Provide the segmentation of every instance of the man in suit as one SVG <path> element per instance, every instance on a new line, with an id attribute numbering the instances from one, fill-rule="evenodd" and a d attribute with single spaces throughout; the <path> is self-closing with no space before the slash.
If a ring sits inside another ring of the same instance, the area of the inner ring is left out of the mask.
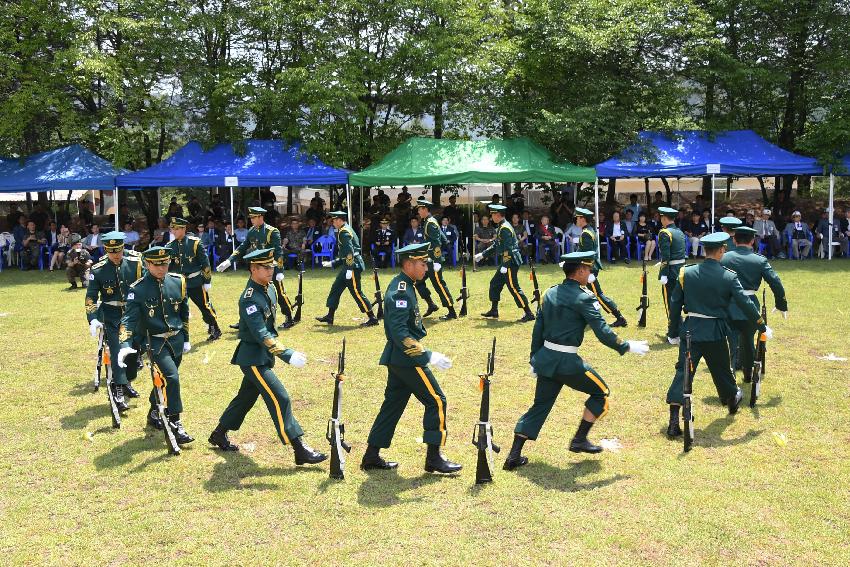
<path id="1" fill-rule="evenodd" d="M 392 253 L 392 249 L 396 239 L 395 233 L 390 226 L 390 219 L 387 217 L 380 219 L 380 226 L 376 232 L 375 237 L 375 248 L 373 260 L 377 268 L 386 268 L 390 260 L 390 256 Z"/>
<path id="2" fill-rule="evenodd" d="M 543 249 L 542 260 L 544 264 L 549 262 L 556 263 L 559 256 L 559 244 L 556 239 L 555 227 L 550 224 L 548 215 L 541 217 L 540 225 L 536 227 L 535 238 L 539 247 Z"/>

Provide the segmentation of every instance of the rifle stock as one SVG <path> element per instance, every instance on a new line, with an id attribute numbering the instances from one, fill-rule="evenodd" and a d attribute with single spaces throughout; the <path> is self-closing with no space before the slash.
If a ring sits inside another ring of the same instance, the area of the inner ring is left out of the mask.
<path id="1" fill-rule="evenodd" d="M 302 258 L 300 263 L 298 285 L 298 291 L 295 299 L 296 309 L 293 315 L 293 322 L 297 323 L 301 321 L 302 307 L 304 303 L 303 294 L 303 285 L 304 263 Z"/>
<path id="2" fill-rule="evenodd" d="M 373 267 L 373 279 L 375 286 L 376 290 L 375 295 L 375 301 L 377 305 L 377 312 L 376 316 L 379 320 L 383 318 L 384 314 L 383 303 L 383 299 L 382 292 L 379 279 L 379 271 L 377 267 Z"/>
<path id="3" fill-rule="evenodd" d="M 461 285 L 459 297 L 455 300 L 461 303 L 458 313 L 461 318 L 467 315 L 467 308 L 468 290 L 467 286 L 466 263 L 466 258 L 464 254 L 461 269 Z"/>
<path id="4" fill-rule="evenodd" d="M 533 261 L 529 260 L 530 271 L 530 275 L 533 285 L 533 294 L 532 298 L 531 303 L 536 303 L 538 312 L 541 307 L 541 295 L 539 287 L 539 283 Z"/>
<path id="5" fill-rule="evenodd" d="M 642 293 L 639 306 L 637 308 L 639 315 L 637 326 L 642 328 L 646 326 L 647 313 L 649 305 L 648 300 L 647 283 L 646 260 L 643 258 L 642 265 L 642 274 L 641 278 L 642 288 Z"/>
<path id="6" fill-rule="evenodd" d="M 476 484 L 488 483 L 493 481 L 493 467 L 494 453 L 500 453 L 500 447 L 493 442 L 493 430 L 489 415 L 490 391 L 491 378 L 494 373 L 496 340 L 494 336 L 491 351 L 488 355 L 486 371 L 479 375 L 479 389 L 482 393 L 480 409 L 479 420 L 475 425 L 472 437 L 472 444 L 478 449 L 476 472 Z"/>
<path id="7" fill-rule="evenodd" d="M 751 393 L 749 405 L 752 409 L 756 405 L 761 389 L 761 384 L 764 378 L 766 363 L 766 344 L 767 338 L 765 333 L 759 333 L 757 339 L 756 355 L 752 371 L 751 380 Z M 761 315 L 766 325 L 767 322 L 766 295 L 766 290 L 763 290 L 762 307 Z"/>
<path id="8" fill-rule="evenodd" d="M 97 363 L 93 378 L 93 384 L 94 392 L 98 392 L 100 387 L 101 379 L 105 334 L 103 328 L 98 329 L 98 342 Z"/>
<path id="9" fill-rule="evenodd" d="M 330 467 L 330 478 L 339 479 L 345 479 L 344 470 L 347 453 L 351 451 L 351 446 L 344 440 L 344 426 L 341 415 L 342 393 L 342 383 L 345 377 L 345 361 L 346 341 L 343 337 L 342 349 L 338 356 L 338 369 L 336 373 L 332 373 L 334 380 L 334 391 L 332 413 L 327 425 L 326 436 L 331 448 Z"/>
<path id="10" fill-rule="evenodd" d="M 112 421 L 112 427 L 116 429 L 121 427 L 121 418 L 120 413 L 118 410 L 112 386 L 113 386 L 113 375 L 109 350 L 107 345 L 107 348 L 102 349 L 102 363 L 105 367 L 106 377 L 106 388 Z"/>
<path id="11" fill-rule="evenodd" d="M 151 350 L 150 334 L 147 338 L 146 350 L 148 357 L 148 362 L 154 388 L 154 393 L 156 410 L 162 423 L 167 447 L 170 454 L 175 455 L 180 455 L 181 449 L 177 443 L 167 418 L 165 411 L 164 381 L 160 370 L 157 366 Z"/>
<path id="12" fill-rule="evenodd" d="M 688 330 L 685 337 L 686 345 L 686 352 L 684 368 L 683 393 L 683 397 L 682 414 L 684 422 L 684 451 L 687 452 L 691 450 L 694 439 L 694 418 L 692 404 L 692 390 L 693 382 L 691 352 L 691 334 Z"/>

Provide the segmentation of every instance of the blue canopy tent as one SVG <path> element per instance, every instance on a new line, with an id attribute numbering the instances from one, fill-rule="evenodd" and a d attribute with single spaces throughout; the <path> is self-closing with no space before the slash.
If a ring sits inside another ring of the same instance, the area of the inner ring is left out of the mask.
<path id="1" fill-rule="evenodd" d="M 156 187 L 262 187 L 276 185 L 294 186 L 344 184 L 348 187 L 348 171 L 329 166 L 316 157 L 303 152 L 299 143 L 286 143 L 281 140 L 246 140 L 243 154 L 238 154 L 232 143 L 221 143 L 205 151 L 199 142 L 190 141 L 167 159 L 146 169 L 116 177 L 116 186 L 129 188 Z M 233 222 L 233 194 L 231 190 L 231 221 Z"/>
<path id="2" fill-rule="evenodd" d="M 128 171 L 117 167 L 78 144 L 64 147 L 31 155 L 21 160 L 3 160 L 0 164 L 0 192 L 17 192 L 21 191 L 42 192 L 64 190 L 102 190 L 115 191 L 115 177 Z M 115 197 L 115 222 L 118 229 L 117 191 Z"/>

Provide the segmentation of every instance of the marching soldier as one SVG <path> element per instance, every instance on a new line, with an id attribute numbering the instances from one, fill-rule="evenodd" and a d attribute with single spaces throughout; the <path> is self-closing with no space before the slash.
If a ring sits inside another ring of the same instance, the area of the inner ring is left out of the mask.
<path id="1" fill-rule="evenodd" d="M 134 399 L 140 396 L 130 383 L 137 378 L 138 367 L 138 357 L 134 354 L 128 358 L 127 368 L 119 367 L 117 358 L 120 347 L 119 334 L 119 327 L 130 285 L 143 276 L 141 253 L 124 250 L 124 232 L 113 231 L 102 236 L 102 242 L 107 256 L 91 267 L 85 302 L 85 309 L 92 337 L 97 337 L 98 331 L 103 330 L 110 354 L 110 360 L 113 377 L 113 394 L 118 411 L 124 412 L 129 409 L 124 394 Z"/>
<path id="2" fill-rule="evenodd" d="M 733 371 L 741 370 L 741 361 L 739 355 L 739 333 L 735 328 L 730 308 L 730 315 L 728 319 L 729 327 L 731 332 L 728 337 Z M 718 221 L 722 231 L 728 238 L 726 245 L 727 249 L 733 248 L 733 240 L 736 228 L 743 224 L 741 220 L 735 217 L 725 216 Z"/>
<path id="3" fill-rule="evenodd" d="M 442 250 L 448 243 L 448 239 L 442 231 L 439 223 L 429 211 L 433 205 L 430 201 L 420 198 L 417 203 L 417 213 L 422 220 L 425 239 L 430 245 L 430 260 L 426 277 L 431 283 L 440 299 L 442 306 L 448 308 L 448 313 L 439 319 L 444 320 L 449 320 L 457 318 L 453 303 L 453 299 L 443 276 L 442 265 L 444 259 Z M 416 282 L 416 289 L 419 294 L 427 302 L 428 308 L 422 317 L 427 317 L 440 308 L 432 301 L 425 279 Z"/>
<path id="4" fill-rule="evenodd" d="M 588 288 L 595 296 L 601 307 L 616 318 L 611 327 L 627 327 L 627 322 L 614 301 L 603 292 L 598 280 L 598 275 L 602 267 L 598 254 L 598 234 L 592 223 L 593 212 L 583 208 L 577 207 L 575 211 L 576 223 L 582 230 L 578 246 L 578 252 L 593 252 L 594 258 L 592 272 L 588 278 Z"/>
<path id="5" fill-rule="evenodd" d="M 284 277 L 284 259 L 282 249 L 280 230 L 264 222 L 264 215 L 268 212 L 262 207 L 249 207 L 248 214 L 252 226 L 249 230 L 245 239 L 230 256 L 216 267 L 217 272 L 222 272 L 228 269 L 234 260 L 253 250 L 272 248 L 275 254 L 275 267 L 274 284 L 276 288 L 278 301 L 285 320 L 278 328 L 282 329 L 291 328 L 294 324 L 292 317 L 292 304 L 285 291 L 283 283 Z M 238 329 L 239 325 L 234 323 L 231 328 Z"/>
<path id="6" fill-rule="evenodd" d="M 600 313 L 600 304 L 587 286 L 596 262 L 596 251 L 581 251 L 560 256 L 566 280 L 545 292 L 533 331 L 531 345 L 531 372 L 537 381 L 533 406 L 518 420 L 511 450 L 504 464 L 504 470 L 512 470 L 528 463 L 527 457 L 522 456 L 522 449 L 526 439 L 536 440 L 563 386 L 588 394 L 579 427 L 569 446 L 571 452 L 598 453 L 603 449 L 588 440 L 587 435 L 593 424 L 607 413 L 609 389 L 602 377 L 577 354 L 583 341 L 585 329 L 588 325 L 602 343 L 622 355 L 627 352 L 643 356 L 650 350 L 646 341 L 623 341 L 609 327 Z"/>
<path id="7" fill-rule="evenodd" d="M 485 317 L 499 318 L 498 305 L 503 287 L 507 284 L 511 294 L 517 306 L 524 310 L 524 315 L 518 322 L 533 321 L 535 317 L 530 308 L 529 301 L 520 287 L 517 278 L 518 270 L 523 261 L 518 246 L 516 234 L 510 223 L 505 220 L 505 213 L 507 207 L 497 204 L 489 204 L 493 223 L 498 226 L 495 242 L 485 250 L 476 254 L 474 258 L 475 262 L 480 262 L 484 259 L 496 254 L 500 260 L 499 268 L 490 281 L 489 296 L 492 308 L 481 316 Z"/>
<path id="8" fill-rule="evenodd" d="M 323 261 L 322 266 L 326 268 L 334 268 L 341 265 L 345 268 L 339 271 L 332 285 L 326 304 L 328 312 L 325 316 L 315 318 L 317 321 L 333 325 L 335 312 L 338 307 L 342 293 L 347 287 L 361 312 L 368 314 L 368 320 L 360 325 L 365 327 L 378 325 L 378 320 L 373 313 L 371 303 L 362 292 L 361 281 L 361 275 L 366 266 L 362 258 L 359 239 L 354 230 L 346 221 L 347 213 L 340 211 L 334 211 L 329 213 L 337 233 L 337 249 L 336 258 L 332 261 Z"/>
<path id="9" fill-rule="evenodd" d="M 78 289 L 76 280 L 79 279 L 83 288 L 87 287 L 87 273 L 92 263 L 90 253 L 82 247 L 82 238 L 76 233 L 71 236 L 71 248 L 67 254 L 67 264 L 66 275 L 70 285 L 68 289 Z"/>
<path id="10" fill-rule="evenodd" d="M 185 276 L 188 296 L 201 312 L 204 321 L 207 325 L 208 336 L 209 341 L 217 340 L 222 334 L 217 321 L 217 315 L 209 297 L 209 293 L 211 286 L 211 272 L 209 258 L 205 247 L 199 238 L 186 234 L 187 220 L 177 217 L 172 217 L 170 227 L 174 239 L 165 246 L 170 249 L 171 255 L 170 271 Z"/>
<path id="11" fill-rule="evenodd" d="M 379 364 L 387 366 L 388 378 L 384 400 L 368 437 L 368 447 L 360 465 L 364 470 L 397 468 L 398 463 L 386 461 L 380 454 L 380 449 L 389 447 L 397 424 L 412 394 L 425 406 L 423 442 L 428 446 L 425 467 L 426 472 L 453 473 L 460 471 L 462 466 L 446 459 L 440 452 L 446 441 L 446 399 L 436 379 L 428 367 L 429 363 L 442 371 L 451 367 L 451 360 L 440 353 L 427 350 L 419 341 L 426 336 L 414 288 L 416 282 L 424 278 L 428 270 L 427 262 L 429 258 L 428 243 L 407 245 L 396 252 L 403 271 L 394 278 L 388 286 L 384 301 L 384 329 L 387 340 Z"/>
<path id="12" fill-rule="evenodd" d="M 739 227 L 743 225 L 742 221 L 736 217 L 732 217 L 726 216 L 727 217 L 722 217 L 719 221 L 720 226 L 722 231 L 727 235 L 730 240 L 734 238 L 735 230 Z"/>
<path id="13" fill-rule="evenodd" d="M 772 330 L 766 326 L 758 310 L 745 293 L 735 272 L 725 268 L 721 264 L 727 235 L 723 233 L 711 233 L 700 239 L 706 257 L 701 264 L 688 266 L 679 273 L 677 286 L 673 289 L 668 337 L 679 338 L 689 331 L 691 335 L 691 375 L 696 372 L 700 360 L 704 357 L 722 404 L 728 406 L 730 414 L 736 414 L 743 395 L 737 385 L 731 368 L 730 353 L 727 338 L 730 332 L 727 321 L 730 304 L 734 303 L 748 322 L 772 339 Z M 686 341 L 679 341 L 679 356 L 674 377 L 666 397 L 670 413 L 667 434 L 672 438 L 683 434 L 679 422 L 680 407 L 683 402 L 684 365 L 687 353 Z M 683 310 L 688 316 L 681 322 Z"/>
<path id="14" fill-rule="evenodd" d="M 229 441 L 227 430 L 239 430 L 247 414 L 254 405 L 258 396 L 262 396 L 274 423 L 279 437 L 284 445 L 292 444 L 296 465 L 320 463 L 326 459 L 326 455 L 315 451 L 303 441 L 303 432 L 292 412 L 292 405 L 288 392 L 273 370 L 276 357 L 297 368 L 304 367 L 307 360 L 304 354 L 282 346 L 276 339 L 275 317 L 278 303 L 274 286 L 269 284 L 273 281 L 276 260 L 274 248 L 255 250 L 243 257 L 249 263 L 251 276 L 239 300 L 239 341 L 230 363 L 239 366 L 243 374 L 242 382 L 239 390 L 222 415 L 217 426 L 209 437 L 209 443 L 225 451 L 235 451 L 239 448 Z"/>
<path id="15" fill-rule="evenodd" d="M 150 400 L 151 407 L 147 420 L 148 424 L 160 430 L 167 425 L 171 428 L 178 444 L 188 444 L 194 440 L 185 430 L 180 418 L 183 409 L 180 389 L 179 370 L 183 355 L 191 350 L 188 327 L 189 311 L 185 278 L 181 275 L 167 272 L 171 261 L 170 251 L 167 247 L 154 246 L 142 253 L 148 273 L 133 283 L 127 293 L 125 310 L 119 329 L 120 348 L 117 358 L 118 364 L 122 369 L 128 366 L 127 358 L 138 352 L 136 344 L 147 343 L 151 349 L 152 357 L 151 363 L 156 364 L 165 382 L 165 399 L 168 424 L 162 423 L 156 410 L 155 391 L 151 391 Z"/>
<path id="16" fill-rule="evenodd" d="M 679 273 L 686 261 L 687 249 L 687 240 L 683 232 L 675 225 L 674 221 L 678 214 L 678 210 L 668 207 L 659 207 L 660 219 L 663 227 L 659 232 L 659 250 L 661 261 L 661 266 L 659 272 L 659 280 L 662 286 L 663 301 L 669 324 L 671 317 L 670 299 L 673 290 L 677 284 Z M 674 337 L 667 336 L 669 344 L 677 344 Z"/>
<path id="17" fill-rule="evenodd" d="M 787 317 L 788 306 L 782 282 L 765 257 L 752 251 L 756 231 L 750 227 L 738 226 L 734 233 L 735 248 L 726 252 L 722 257 L 721 264 L 726 268 L 735 272 L 747 296 L 759 311 L 760 305 L 757 292 L 763 280 L 769 285 L 774 296 L 775 308 Z M 740 346 L 739 357 L 743 371 L 744 382 L 750 382 L 755 356 L 755 335 L 758 329 L 746 317 L 744 313 L 733 302 L 729 310 L 730 324 L 733 328 L 732 336 L 737 335 L 737 342 Z"/>

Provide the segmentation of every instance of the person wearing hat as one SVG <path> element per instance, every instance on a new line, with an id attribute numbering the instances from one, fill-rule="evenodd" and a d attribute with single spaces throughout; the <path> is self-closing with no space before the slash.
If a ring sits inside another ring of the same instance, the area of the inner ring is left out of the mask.
<path id="1" fill-rule="evenodd" d="M 598 254 L 598 234 L 592 223 L 593 212 L 578 206 L 575 211 L 575 222 L 581 231 L 577 248 L 578 252 L 593 252 L 593 264 L 591 273 L 587 280 L 587 289 L 593 293 L 602 308 L 609 314 L 613 315 L 615 320 L 610 327 L 627 327 L 627 321 L 619 310 L 617 305 L 611 298 L 604 294 L 598 279 L 598 275 L 602 267 Z"/>
<path id="2" fill-rule="evenodd" d="M 343 265 L 344 269 L 339 271 L 332 285 L 326 304 L 328 311 L 326 315 L 316 318 L 317 321 L 333 325 L 335 312 L 338 307 L 342 293 L 347 287 L 361 312 L 368 314 L 368 320 L 360 325 L 365 327 L 378 325 L 378 321 L 372 311 L 372 305 L 362 291 L 361 282 L 361 275 L 366 266 L 362 258 L 359 239 L 352 227 L 346 223 L 347 213 L 340 211 L 334 211 L 329 213 L 337 233 L 336 259 L 329 261 L 322 261 L 322 267 L 331 268 Z"/>
<path id="3" fill-rule="evenodd" d="M 746 294 L 735 272 L 724 267 L 721 263 L 728 238 L 726 234 L 719 232 L 704 236 L 700 241 L 706 256 L 702 264 L 686 266 L 678 275 L 678 285 L 674 287 L 671 297 L 671 309 L 667 336 L 684 338 L 690 332 L 690 346 L 691 374 L 696 373 L 700 360 L 704 358 L 721 402 L 728 407 L 730 415 L 736 413 L 743 396 L 742 391 L 737 386 L 731 366 L 730 353 L 727 337 L 731 334 L 727 320 L 730 307 L 733 303 L 740 311 L 744 320 L 761 332 L 766 333 L 768 339 L 772 338 L 772 331 L 765 323 L 755 305 Z M 679 343 L 679 357 L 675 369 L 675 375 L 667 393 L 666 400 L 669 405 L 668 437 L 674 438 L 682 434 L 679 418 L 680 407 L 683 402 L 684 367 L 687 353 L 687 341 L 682 339 Z M 687 316 L 682 322 L 681 317 L 683 310 Z"/>
<path id="4" fill-rule="evenodd" d="M 523 445 L 529 439 L 536 440 L 563 386 L 588 394 L 578 429 L 569 446 L 571 452 L 599 453 L 602 449 L 587 438 L 588 433 L 595 422 L 608 412 L 610 389 L 600 375 L 578 355 L 578 350 L 583 342 L 585 330 L 588 325 L 602 343 L 622 355 L 628 352 L 642 356 L 650 350 L 646 341 L 623 341 L 606 323 L 600 312 L 600 305 L 596 298 L 587 288 L 597 257 L 595 251 L 579 251 L 560 256 L 565 280 L 560 284 L 551 287 L 544 293 L 532 334 L 530 359 L 532 375 L 537 379 L 533 405 L 517 422 L 512 448 L 504 464 L 504 470 L 512 470 L 528 463 L 527 457 L 522 456 Z"/>
<path id="5" fill-rule="evenodd" d="M 800 259 L 807 258 L 811 252 L 813 236 L 807 223 L 803 221 L 800 211 L 793 211 L 791 221 L 787 223 L 784 229 L 785 241 L 790 243 L 790 253 L 789 255 L 791 259 Z"/>
<path id="6" fill-rule="evenodd" d="M 91 257 L 88 251 L 84 249 L 80 235 L 76 233 L 72 233 L 70 240 L 71 247 L 66 257 L 67 261 L 66 276 L 70 284 L 69 289 L 78 289 L 76 280 L 79 279 L 83 288 L 87 287 L 88 283 L 88 278 L 87 273 L 92 263 Z"/>
<path id="7" fill-rule="evenodd" d="M 129 409 L 125 399 L 125 394 L 136 399 L 139 395 L 129 382 L 135 381 L 138 371 L 137 358 L 135 354 L 130 357 L 126 369 L 118 365 L 118 353 L 120 349 L 119 327 L 130 285 L 140 279 L 144 272 L 140 253 L 124 249 L 125 236 L 123 232 L 114 231 L 103 235 L 102 241 L 107 256 L 92 266 L 89 274 L 85 302 L 85 310 L 92 338 L 96 338 L 99 330 L 103 330 L 109 352 L 113 376 L 112 389 L 117 408 L 122 412 Z"/>
<path id="8" fill-rule="evenodd" d="M 422 438 L 427 447 L 425 471 L 448 474 L 460 471 L 462 466 L 446 459 L 440 452 L 446 441 L 446 398 L 438 382 L 429 369 L 429 364 L 441 370 L 448 370 L 453 363 L 444 354 L 427 350 L 420 342 L 427 334 L 419 311 L 415 284 L 426 276 L 430 255 L 428 242 L 405 246 L 396 252 L 402 271 L 389 283 L 384 299 L 384 331 L 387 339 L 379 364 L 387 367 L 388 377 L 383 402 L 368 436 L 368 447 L 360 464 L 363 470 L 396 468 L 398 463 L 384 460 L 379 451 L 390 446 L 397 425 L 412 394 L 425 406 L 423 421 L 424 434 Z"/>
<path id="9" fill-rule="evenodd" d="M 185 276 L 188 296 L 201 312 L 203 320 L 207 325 L 208 341 L 214 341 L 221 337 L 221 331 L 217 320 L 217 316 L 209 296 L 212 275 L 209 259 L 206 248 L 198 237 L 187 234 L 188 221 L 178 217 L 173 217 L 170 222 L 170 228 L 173 238 L 167 245 L 171 253 L 171 260 L 170 271 Z"/>
<path id="10" fill-rule="evenodd" d="M 161 430 L 165 426 L 171 427 L 178 445 L 188 444 L 194 440 L 185 430 L 180 418 L 183 409 L 180 384 L 179 369 L 183 356 L 191 350 L 189 334 L 189 311 L 185 278 L 181 275 L 168 272 L 171 261 L 170 249 L 156 245 L 143 252 L 147 274 L 131 284 L 126 296 L 126 304 L 119 328 L 120 347 L 117 357 L 118 367 L 127 368 L 130 356 L 136 354 L 140 344 L 147 344 L 152 354 L 151 363 L 157 366 L 165 382 L 165 395 L 167 424 L 163 424 L 156 409 L 155 391 L 151 390 L 147 424 Z"/>
<path id="11" fill-rule="evenodd" d="M 225 451 L 235 451 L 239 448 L 228 439 L 227 432 L 239 430 L 247 414 L 261 395 L 267 407 L 280 439 L 284 445 L 293 445 L 296 465 L 320 463 L 328 457 L 314 450 L 304 442 L 302 429 L 292 412 L 292 405 L 288 392 L 273 370 L 277 358 L 296 368 L 303 368 L 308 360 L 304 354 L 282 346 L 277 340 L 275 321 L 277 302 L 275 288 L 272 284 L 277 255 L 272 247 L 251 252 L 244 256 L 244 260 L 249 263 L 250 277 L 238 301 L 239 319 L 238 343 L 230 363 L 239 366 L 243 374 L 243 379 L 237 394 L 228 405 L 207 441 Z"/>
<path id="12" fill-rule="evenodd" d="M 417 213 L 422 220 L 425 241 L 430 244 L 428 270 L 426 277 L 416 283 L 416 290 L 427 303 L 427 310 L 422 317 L 426 317 L 437 311 L 439 308 L 432 299 L 425 280 L 428 279 L 439 297 L 442 306 L 448 309 L 448 313 L 439 319 L 444 320 L 449 320 L 457 318 L 453 303 L 453 297 L 449 290 L 442 273 L 442 263 L 446 260 L 443 256 L 443 249 L 447 249 L 448 239 L 442 231 L 439 223 L 430 211 L 433 204 L 428 200 L 420 198 L 417 203 Z"/>
<path id="13" fill-rule="evenodd" d="M 376 267 L 381 268 L 386 268 L 390 261 L 393 245 L 396 240 L 395 232 L 390 227 L 390 219 L 386 217 L 380 219 L 380 226 L 376 232 L 374 240 L 374 246 L 373 261 Z"/>
<path id="14" fill-rule="evenodd" d="M 736 217 L 732 216 L 726 216 L 719 219 L 719 224 L 722 231 L 727 235 L 730 240 L 734 237 L 735 229 L 743 225 L 743 221 Z"/>
<path id="15" fill-rule="evenodd" d="M 279 230 L 272 225 L 265 223 L 266 208 L 258 207 L 249 207 L 248 214 L 252 226 L 248 231 L 247 236 L 226 260 L 220 263 L 216 268 L 219 273 L 228 269 L 235 260 L 254 250 L 272 248 L 275 252 L 275 264 L 274 284 L 276 288 L 278 302 L 285 319 L 278 329 L 290 328 L 295 324 L 292 317 L 292 304 L 285 291 L 283 283 L 284 277 L 284 258 L 282 250 L 282 242 Z M 238 324 L 231 324 L 231 328 L 238 329 Z"/>
<path id="16" fill-rule="evenodd" d="M 498 227 L 494 243 L 474 257 L 475 262 L 479 263 L 484 259 L 494 255 L 499 256 L 499 267 L 490 282 L 489 297 L 492 309 L 482 314 L 482 317 L 499 318 L 498 307 L 502 289 L 507 285 L 516 305 L 524 311 L 524 315 L 518 322 L 534 321 L 535 317 L 530 308 L 529 302 L 518 282 L 517 273 L 522 260 L 515 231 L 510 223 L 504 218 L 508 207 L 498 204 L 490 204 L 489 208 L 494 224 Z"/>
<path id="17" fill-rule="evenodd" d="M 756 230 L 745 226 L 737 227 L 733 236 L 735 247 L 724 253 L 721 263 L 724 267 L 735 272 L 746 294 L 758 310 L 760 310 L 758 292 L 763 280 L 769 285 L 774 297 L 775 309 L 781 312 L 787 318 L 788 307 L 784 288 L 780 278 L 773 269 L 767 259 L 753 251 L 753 244 Z M 733 330 L 732 334 L 740 350 L 733 349 L 733 354 L 737 352 L 745 381 L 750 383 L 755 354 L 755 336 L 757 329 L 745 316 L 743 312 L 733 303 L 729 310 L 729 322 Z"/>
<path id="18" fill-rule="evenodd" d="M 782 250 L 781 245 L 779 240 L 780 234 L 775 224 L 771 219 L 771 210 L 766 208 L 762 210 L 762 215 L 754 223 L 753 227 L 756 231 L 756 244 L 753 248 L 758 249 L 759 242 L 765 242 L 767 255 L 772 258 L 778 257 L 783 259 L 785 255 Z"/>
<path id="19" fill-rule="evenodd" d="M 670 305 L 670 299 L 673 290 L 677 284 L 679 273 L 686 261 L 687 249 L 687 240 L 684 234 L 674 223 L 679 211 L 667 206 L 658 208 L 662 228 L 658 236 L 661 265 L 659 272 L 659 280 L 662 286 L 662 292 L 665 309 L 669 325 L 671 312 Z M 675 337 L 668 337 L 668 341 L 675 345 Z"/>

